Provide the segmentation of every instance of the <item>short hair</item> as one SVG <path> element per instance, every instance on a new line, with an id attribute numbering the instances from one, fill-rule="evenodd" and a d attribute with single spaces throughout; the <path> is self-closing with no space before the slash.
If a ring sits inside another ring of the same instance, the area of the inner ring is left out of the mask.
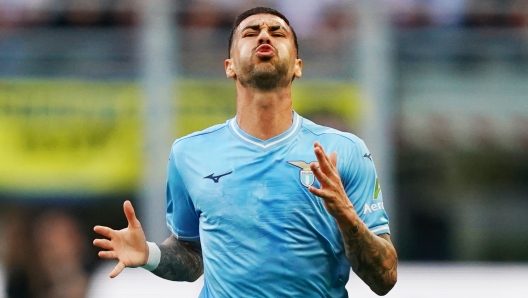
<path id="1" fill-rule="evenodd" d="M 250 16 L 258 14 L 269 14 L 277 16 L 283 20 L 290 28 L 292 32 L 297 56 L 299 51 L 297 36 L 293 28 L 290 24 L 288 19 L 284 15 L 278 11 L 274 9 L 266 7 L 257 7 L 247 10 L 239 15 L 238 15 L 233 24 L 228 40 L 228 58 L 230 58 L 230 52 L 232 45 L 234 35 L 237 28 L 241 22 Z"/>

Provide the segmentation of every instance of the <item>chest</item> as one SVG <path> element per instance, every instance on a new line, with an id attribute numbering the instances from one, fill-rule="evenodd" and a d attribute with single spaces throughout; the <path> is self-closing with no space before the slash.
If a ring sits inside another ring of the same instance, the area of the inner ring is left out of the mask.
<path id="1" fill-rule="evenodd" d="M 268 222 L 289 218 L 296 214 L 310 214 L 323 211 L 323 206 L 321 200 L 309 192 L 308 185 L 319 185 L 309 167 L 310 162 L 317 162 L 314 153 L 310 150 L 299 150 L 295 148 L 286 148 L 271 152 L 253 152 L 241 150 L 230 152 L 223 152 L 205 161 L 201 160 L 194 160 L 195 169 L 186 176 L 186 184 L 191 198 L 196 209 L 200 215 L 201 221 L 216 222 L 227 219 L 231 221 L 249 222 L 253 221 Z"/>

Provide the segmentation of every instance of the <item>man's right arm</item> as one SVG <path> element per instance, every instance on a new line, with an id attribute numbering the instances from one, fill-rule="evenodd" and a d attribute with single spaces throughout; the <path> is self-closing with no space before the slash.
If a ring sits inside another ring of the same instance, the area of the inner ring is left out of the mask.
<path id="1" fill-rule="evenodd" d="M 107 239 L 94 239 L 94 245 L 103 249 L 98 254 L 101 258 L 108 259 L 117 259 L 118 263 L 112 271 L 109 276 L 113 278 L 120 274 L 124 268 L 144 266 L 150 261 L 150 256 L 154 264 L 150 264 L 146 267 L 157 266 L 154 270 L 150 269 L 154 274 L 166 279 L 176 281 L 194 281 L 200 277 L 203 272 L 203 263 L 201 246 L 200 241 L 196 241 L 192 242 L 179 240 L 173 235 L 166 239 L 160 246 L 153 245 L 152 249 L 147 241 L 140 223 L 135 214 L 134 209 L 130 201 L 125 201 L 123 207 L 128 223 L 128 227 L 120 230 L 114 230 L 108 227 L 102 226 L 95 226 L 94 231 Z M 159 248 L 159 252 L 149 251 L 154 248 Z M 156 259 L 160 261 L 156 265 L 155 262 Z"/>
<path id="2" fill-rule="evenodd" d="M 157 268 L 152 271 L 152 273 L 162 278 L 174 281 L 187 281 L 192 282 L 198 279 L 203 273 L 203 261 L 200 241 L 193 241 L 193 242 L 178 240 L 173 234 L 159 246 L 161 253 L 160 263 L 158 264 Z"/>

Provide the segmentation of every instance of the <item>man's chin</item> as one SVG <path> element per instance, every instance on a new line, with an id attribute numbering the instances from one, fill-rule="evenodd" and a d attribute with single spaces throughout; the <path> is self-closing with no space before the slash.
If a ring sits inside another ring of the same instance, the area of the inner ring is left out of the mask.
<path id="1" fill-rule="evenodd" d="M 270 90 L 274 89 L 278 87 L 282 87 L 288 84 L 288 81 L 280 75 L 275 71 L 273 72 L 254 72 L 251 80 L 249 80 L 247 85 L 261 90 Z"/>
<path id="2" fill-rule="evenodd" d="M 259 62 L 271 62 L 271 61 L 274 56 L 259 56 L 257 57 Z"/>

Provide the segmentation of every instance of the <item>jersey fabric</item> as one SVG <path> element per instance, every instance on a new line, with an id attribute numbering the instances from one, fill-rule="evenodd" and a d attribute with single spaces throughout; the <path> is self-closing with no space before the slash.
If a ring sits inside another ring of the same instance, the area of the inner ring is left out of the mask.
<path id="1" fill-rule="evenodd" d="M 354 135 L 317 125 L 294 112 L 292 126 L 284 133 L 265 141 L 250 136 L 241 129 L 234 118 L 226 122 L 176 140 L 171 149 L 168 166 L 166 219 L 169 229 L 178 239 L 188 241 L 201 241 L 204 267 L 204 286 L 199 297 L 348 297 L 345 287 L 349 277 L 350 265 L 346 258 L 341 235 L 334 218 L 327 212 L 321 199 L 309 192 L 308 185 L 320 187 L 308 165 L 317 161 L 312 145 L 318 140 L 327 152 L 338 152 L 338 170 L 349 198 L 361 218 L 374 234 L 390 233 L 375 169 L 369 152 L 363 141 Z"/>

